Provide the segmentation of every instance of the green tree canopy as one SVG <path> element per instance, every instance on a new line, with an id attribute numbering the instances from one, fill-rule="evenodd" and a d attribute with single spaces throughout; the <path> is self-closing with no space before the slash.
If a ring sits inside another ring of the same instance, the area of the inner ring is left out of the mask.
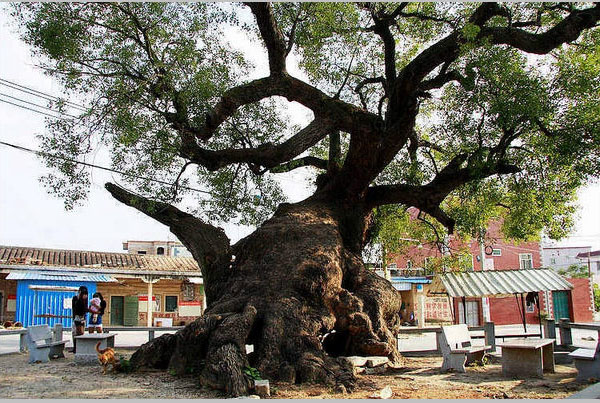
<path id="1" fill-rule="evenodd" d="M 417 207 L 449 229 L 473 235 L 491 218 L 503 217 L 506 236 L 523 239 L 537 235 L 543 227 L 553 239 L 563 236 L 572 228 L 576 189 L 600 173 L 600 151 L 600 40 L 596 27 L 600 6 L 589 3 L 459 3 L 277 3 L 272 6 L 253 6 L 253 17 L 245 6 L 200 3 L 18 4 L 13 7 L 23 39 L 30 45 L 45 71 L 64 85 L 68 96 L 85 99 L 89 109 L 75 120 L 48 121 L 48 131 L 42 137 L 43 150 L 76 159 L 87 159 L 100 145 L 110 148 L 113 167 L 141 177 L 157 178 L 174 184 L 166 186 L 142 179 L 122 178 L 138 193 L 164 201 L 177 202 L 189 192 L 185 185 L 198 185 L 208 193 L 191 192 L 198 198 L 197 214 L 213 222 L 232 221 L 257 225 L 287 199 L 273 177 L 282 172 L 309 166 L 317 185 L 341 171 L 345 176 L 342 188 L 366 194 L 374 206 L 392 203 Z M 71 207 L 86 197 L 90 172 L 77 164 L 49 158 L 46 163 L 56 170 L 43 181 Z M 253 81 L 254 66 L 227 42 L 226 30 L 236 28 L 255 41 L 261 38 L 267 49 L 271 76 Z M 314 120 L 304 128 L 293 127 L 282 107 L 283 97 L 311 108 Z M 285 75 L 285 55 L 295 53 L 308 82 Z M 361 183 L 355 187 L 346 184 L 350 177 Z"/>

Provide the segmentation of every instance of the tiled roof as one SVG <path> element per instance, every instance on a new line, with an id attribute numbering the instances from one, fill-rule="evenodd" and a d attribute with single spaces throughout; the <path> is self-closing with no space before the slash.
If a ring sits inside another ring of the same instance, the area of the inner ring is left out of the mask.
<path id="1" fill-rule="evenodd" d="M 600 256 L 600 250 L 596 251 L 586 252 L 582 252 L 580 253 L 575 257 L 580 258 L 587 258 L 589 255 L 589 257 Z"/>
<path id="2" fill-rule="evenodd" d="M 53 249 L 7 246 L 0 246 L 0 265 L 47 266 L 55 266 L 75 268 L 99 268 L 113 270 L 121 269 L 137 271 L 186 272 L 200 272 L 199 267 L 195 260 L 189 257 L 177 257 L 120 253 Z"/>

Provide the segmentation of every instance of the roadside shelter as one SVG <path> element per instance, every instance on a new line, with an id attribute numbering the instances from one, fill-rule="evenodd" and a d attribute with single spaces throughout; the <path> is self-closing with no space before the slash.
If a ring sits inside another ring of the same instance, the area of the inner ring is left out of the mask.
<path id="1" fill-rule="evenodd" d="M 549 269 L 521 269 L 519 270 L 489 270 L 483 271 L 449 272 L 441 274 L 435 277 L 429 291 L 429 295 L 446 295 L 450 298 L 460 298 L 462 302 L 463 317 L 467 319 L 467 309 L 466 298 L 481 298 L 514 296 L 524 328 L 526 330 L 526 310 L 525 301 L 534 302 L 536 306 L 541 327 L 540 293 L 570 291 L 574 286 L 554 271 Z M 455 310 L 456 311 L 456 304 L 452 304 Z M 454 312 L 456 319 L 458 313 Z"/>

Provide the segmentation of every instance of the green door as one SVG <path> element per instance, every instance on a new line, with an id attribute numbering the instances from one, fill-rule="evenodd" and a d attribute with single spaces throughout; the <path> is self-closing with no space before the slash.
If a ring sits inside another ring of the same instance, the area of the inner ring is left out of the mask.
<path id="1" fill-rule="evenodd" d="M 562 318 L 566 318 L 570 320 L 570 316 L 568 299 L 568 295 L 567 291 L 552 291 L 553 300 L 554 318 L 557 322 Z"/>
<path id="2" fill-rule="evenodd" d="M 110 304 L 110 322 L 111 326 L 124 326 L 124 296 L 111 296 Z"/>
<path id="3" fill-rule="evenodd" d="M 123 321 L 125 326 L 138 326 L 138 296 L 126 296 L 124 299 L 124 317 Z"/>

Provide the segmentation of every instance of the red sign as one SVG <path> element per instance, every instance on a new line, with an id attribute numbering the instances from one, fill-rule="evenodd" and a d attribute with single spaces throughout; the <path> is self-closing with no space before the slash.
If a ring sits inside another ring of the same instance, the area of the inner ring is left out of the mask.
<path id="1" fill-rule="evenodd" d="M 146 301 L 148 300 L 148 296 L 146 295 L 142 296 L 139 296 L 138 299 L 140 301 Z M 156 297 L 154 295 L 152 298 L 153 301 L 156 301 Z"/>
<path id="2" fill-rule="evenodd" d="M 16 296 L 15 294 L 11 294 L 7 296 L 7 299 L 10 300 L 16 300 Z"/>
<path id="3" fill-rule="evenodd" d="M 201 302 L 197 301 L 192 301 L 188 302 L 179 302 L 179 305 L 182 306 L 201 306 L 202 304 Z"/>

